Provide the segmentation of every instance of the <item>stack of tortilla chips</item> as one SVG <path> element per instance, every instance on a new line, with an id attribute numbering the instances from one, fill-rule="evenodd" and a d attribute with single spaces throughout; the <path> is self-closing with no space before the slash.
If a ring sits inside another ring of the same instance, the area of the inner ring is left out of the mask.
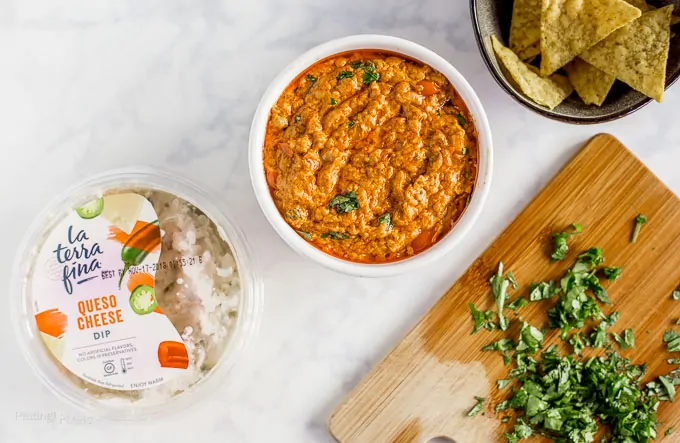
<path id="1" fill-rule="evenodd" d="M 584 103 L 598 106 L 602 105 L 617 78 L 643 94 L 660 102 L 664 94 L 672 25 L 677 24 L 680 20 L 672 15 L 673 5 L 657 9 L 649 5 L 643 0 L 514 0 L 508 49 L 495 36 L 491 37 L 494 51 L 508 74 L 523 93 L 538 104 L 553 109 L 575 90 Z"/>

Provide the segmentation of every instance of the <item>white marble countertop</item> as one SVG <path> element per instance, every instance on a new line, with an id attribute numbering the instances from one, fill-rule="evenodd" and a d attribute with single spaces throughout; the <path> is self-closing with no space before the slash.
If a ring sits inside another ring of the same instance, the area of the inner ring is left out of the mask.
<path id="1" fill-rule="evenodd" d="M 675 192 L 680 192 L 680 128 L 677 117 L 680 104 L 680 85 L 667 94 L 663 105 L 653 104 L 621 121 L 603 125 L 578 127 L 546 120 L 517 105 L 493 82 L 478 53 L 465 0 L 247 0 L 12 0 L 0 2 L 0 128 L 0 194 L 3 205 L 0 223 L 5 253 L 0 257 L 0 281 L 8 281 L 15 250 L 28 224 L 57 191 L 89 174 L 127 165 L 152 165 L 178 171 L 210 189 L 222 208 L 233 216 L 255 245 L 266 286 L 266 304 L 261 331 L 230 380 L 207 401 L 170 419 L 136 426 L 107 423 L 85 415 L 56 399 L 29 369 L 18 348 L 7 316 L 0 324 L 3 353 L 0 386 L 0 443 L 64 443 L 130 441 L 186 442 L 200 439 L 230 443 L 271 442 L 331 442 L 325 426 L 331 409 L 400 338 L 586 140 L 598 132 L 610 132 L 622 140 Z M 329 39 L 359 33 L 384 33 L 410 39 L 432 49 L 453 63 L 469 80 L 484 103 L 492 126 L 497 166 L 489 199 L 475 231 L 444 259 L 415 275 L 371 280 L 347 277 L 328 271 L 295 254 L 272 230 L 256 204 L 247 173 L 247 136 L 254 109 L 267 84 L 285 64 L 305 50 Z M 0 309 L 7 312 L 7 297 L 1 298 Z"/>

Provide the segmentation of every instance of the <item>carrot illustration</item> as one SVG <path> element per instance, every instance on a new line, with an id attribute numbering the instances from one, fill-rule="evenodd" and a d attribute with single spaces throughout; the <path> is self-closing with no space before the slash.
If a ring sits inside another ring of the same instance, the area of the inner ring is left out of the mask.
<path id="1" fill-rule="evenodd" d="M 184 369 L 188 368 L 189 361 L 188 352 L 185 345 L 183 343 L 172 341 L 164 341 L 159 344 L 158 351 L 158 359 L 161 366 L 162 367 Z"/>
<path id="2" fill-rule="evenodd" d="M 147 273 L 136 273 L 131 275 L 127 283 L 127 287 L 130 292 L 134 291 L 135 288 L 140 285 L 145 285 L 149 286 L 153 288 L 154 286 L 154 278 L 151 274 Z"/>
<path id="3" fill-rule="evenodd" d="M 132 230 L 129 234 L 114 225 L 110 225 L 108 231 L 109 229 L 108 239 L 112 240 L 124 245 L 134 236 L 140 231 L 144 228 L 151 224 L 156 223 L 154 222 L 150 223 L 145 221 L 137 220 Z M 160 248 L 160 242 L 153 250 L 148 252 L 153 252 Z"/>
<path id="4" fill-rule="evenodd" d="M 68 316 L 56 308 L 41 312 L 35 315 L 36 323 L 39 331 L 56 338 L 61 338 L 66 331 Z"/>

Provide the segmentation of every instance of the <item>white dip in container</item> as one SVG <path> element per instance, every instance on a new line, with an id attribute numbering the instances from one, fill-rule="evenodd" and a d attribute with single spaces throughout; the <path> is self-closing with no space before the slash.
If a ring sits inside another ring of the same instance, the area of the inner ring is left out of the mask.
<path id="1" fill-rule="evenodd" d="M 198 187 L 178 177 L 153 170 L 127 169 L 96 176 L 60 195 L 33 224 L 19 252 L 10 289 L 12 315 L 19 342 L 32 368 L 55 394 L 100 417 L 127 420 L 144 419 L 198 401 L 223 381 L 258 324 L 261 307 L 262 288 L 244 236 Z"/>

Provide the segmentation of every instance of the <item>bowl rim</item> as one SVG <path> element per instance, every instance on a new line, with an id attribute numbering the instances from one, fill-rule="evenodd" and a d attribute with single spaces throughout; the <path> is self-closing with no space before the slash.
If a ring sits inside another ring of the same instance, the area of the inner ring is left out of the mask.
<path id="1" fill-rule="evenodd" d="M 641 109 L 651 103 L 654 100 L 646 96 L 642 101 L 613 113 L 605 115 L 591 117 L 569 116 L 555 112 L 536 104 L 525 97 L 513 88 L 503 74 L 496 68 L 486 47 L 479 20 L 477 6 L 478 0 L 470 0 L 470 15 L 477 44 L 483 60 L 487 68 L 498 85 L 519 104 L 543 116 L 551 119 L 557 121 L 580 125 L 596 124 L 614 121 L 629 115 Z M 676 74 L 667 79 L 665 88 L 666 90 L 676 82 L 680 77 L 680 70 Z"/>
<path id="2" fill-rule="evenodd" d="M 249 140 L 249 165 L 251 180 L 257 200 L 265 216 L 274 229 L 285 242 L 298 253 L 330 269 L 350 275 L 368 277 L 381 277 L 405 273 L 422 267 L 440 258 L 451 250 L 473 226 L 482 209 L 490 188 L 493 167 L 492 142 L 490 125 L 480 100 L 465 78 L 447 61 L 432 51 L 411 41 L 391 36 L 369 34 L 344 37 L 326 42 L 307 51 L 295 59 L 276 76 L 263 95 L 254 114 Z M 383 50 L 398 53 L 415 59 L 436 69 L 447 77 L 468 107 L 478 131 L 479 157 L 477 181 L 468 206 L 453 228 L 442 239 L 426 250 L 409 258 L 392 263 L 370 264 L 358 263 L 335 257 L 316 248 L 303 239 L 285 221 L 275 205 L 266 182 L 263 160 L 264 137 L 271 109 L 287 86 L 302 72 L 320 60 L 348 51 L 361 50 Z"/>

